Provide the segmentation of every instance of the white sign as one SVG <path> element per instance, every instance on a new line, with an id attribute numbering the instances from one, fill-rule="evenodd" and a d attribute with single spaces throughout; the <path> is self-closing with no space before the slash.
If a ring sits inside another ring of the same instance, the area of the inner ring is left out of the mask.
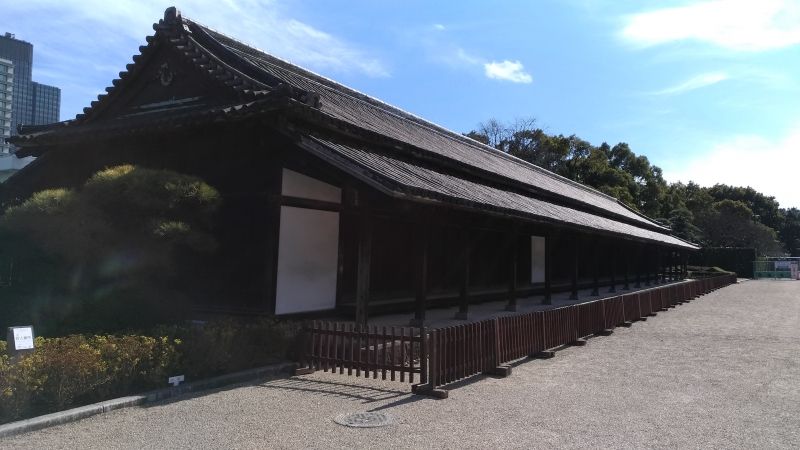
<path id="1" fill-rule="evenodd" d="M 32 327 L 19 327 L 17 328 L 13 328 L 13 334 L 14 340 L 15 350 L 29 350 L 34 348 L 33 329 Z"/>
<path id="2" fill-rule="evenodd" d="M 176 376 L 170 377 L 168 379 L 168 383 L 173 385 L 174 386 L 178 386 L 178 385 L 185 380 L 184 375 L 180 375 Z"/>

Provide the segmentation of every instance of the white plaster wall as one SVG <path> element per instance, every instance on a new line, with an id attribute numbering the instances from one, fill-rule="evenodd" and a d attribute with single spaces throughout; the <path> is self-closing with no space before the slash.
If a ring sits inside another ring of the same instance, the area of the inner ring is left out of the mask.
<path id="1" fill-rule="evenodd" d="M 531 283 L 541 283 L 545 281 L 545 238 L 540 236 L 531 236 Z"/>
<path id="2" fill-rule="evenodd" d="M 280 229 L 275 314 L 283 314 L 333 309 L 335 305 L 338 253 L 339 213 L 336 212 L 281 206 Z"/>
<path id="3" fill-rule="evenodd" d="M 337 203 L 341 203 L 341 189 L 337 187 L 288 169 L 283 168 L 282 177 L 282 195 Z"/>

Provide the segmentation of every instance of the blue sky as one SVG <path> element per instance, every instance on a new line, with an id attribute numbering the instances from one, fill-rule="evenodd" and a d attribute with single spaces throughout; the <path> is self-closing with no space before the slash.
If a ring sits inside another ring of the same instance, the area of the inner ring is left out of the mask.
<path id="1" fill-rule="evenodd" d="M 440 2 L 372 0 L 326 1 L 188 0 L 175 5 L 188 17 L 456 131 L 467 132 L 489 117 L 505 120 L 534 117 L 542 128 L 553 134 L 575 134 L 595 144 L 624 142 L 662 168 L 668 181 L 695 181 L 705 186 L 720 182 L 753 187 L 777 198 L 783 207 L 800 206 L 800 0 L 629 1 L 623 0 L 483 1 Z M 62 119 L 71 118 L 106 88 L 130 60 L 169 4 L 148 0 L 97 1 L 30 0 L 5 3 L 0 21 L 0 32 L 8 31 L 34 44 L 34 79 L 62 87 Z"/>

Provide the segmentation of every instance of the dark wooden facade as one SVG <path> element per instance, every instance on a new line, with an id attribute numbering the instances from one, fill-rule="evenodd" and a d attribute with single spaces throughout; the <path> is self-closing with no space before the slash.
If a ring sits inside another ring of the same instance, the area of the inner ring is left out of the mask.
<path id="1" fill-rule="evenodd" d="M 268 314 L 282 313 L 278 298 L 284 265 L 280 248 L 288 228 L 281 230 L 282 219 L 311 210 L 319 219 L 335 217 L 334 291 L 326 308 L 309 311 L 338 311 L 363 323 L 374 313 L 407 310 L 422 322 L 429 307 L 459 305 L 459 317 L 467 318 L 470 303 L 504 299 L 511 311 L 520 297 L 543 293 L 546 303 L 553 291 L 625 289 L 683 276 L 687 252 L 697 247 L 669 235 L 669 231 L 602 194 L 534 168 L 343 87 L 243 45 L 180 16 L 170 8 L 154 28 L 156 32 L 109 91 L 76 119 L 50 126 L 24 128 L 14 143 L 20 147 L 19 156 L 36 155 L 38 159 L 7 182 L 3 202 L 13 203 L 42 188 L 79 185 L 95 171 L 122 163 L 169 169 L 198 176 L 219 190 L 224 200 L 216 228 L 221 247 L 213 262 L 217 269 L 197 291 L 198 309 Z M 287 194 L 287 173 L 315 188 L 339 193 L 336 199 Z M 544 254 L 535 256 L 531 236 L 544 238 Z M 542 271 L 542 279 L 532 283 L 533 271 Z M 294 264 L 302 255 L 283 255 Z M 311 224 L 307 236 L 319 237 Z"/>

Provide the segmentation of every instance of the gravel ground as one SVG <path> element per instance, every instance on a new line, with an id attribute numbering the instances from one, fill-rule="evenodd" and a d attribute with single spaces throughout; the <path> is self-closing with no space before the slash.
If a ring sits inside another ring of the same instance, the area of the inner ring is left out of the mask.
<path id="1" fill-rule="evenodd" d="M 0 441 L 2 448 L 346 448 L 388 447 L 481 448 L 768 448 L 800 446 L 800 348 L 797 335 L 800 322 L 800 282 L 748 281 L 718 291 L 627 328 L 617 328 L 613 336 L 592 338 L 587 346 L 564 349 L 551 360 L 523 361 L 515 367 L 512 376 L 504 379 L 478 377 L 452 388 L 449 399 L 438 400 L 410 395 L 408 385 L 317 373 L 308 376 L 271 380 L 204 393 L 146 407 L 127 409 Z M 339 413 L 379 411 L 392 415 L 397 423 L 384 428 L 350 429 L 332 422 Z"/>

